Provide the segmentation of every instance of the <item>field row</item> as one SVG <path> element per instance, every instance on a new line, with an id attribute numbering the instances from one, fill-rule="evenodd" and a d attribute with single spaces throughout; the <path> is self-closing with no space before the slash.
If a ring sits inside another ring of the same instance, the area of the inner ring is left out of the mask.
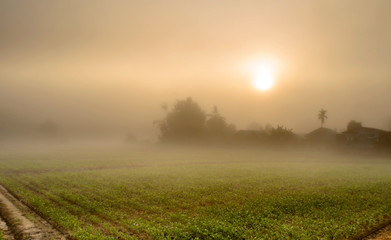
<path id="1" fill-rule="evenodd" d="M 356 161 L 341 156 L 331 155 L 320 157 L 315 153 L 310 154 L 298 153 L 291 154 L 254 151 L 218 150 L 168 151 L 159 150 L 152 153 L 134 150 L 127 152 L 110 152 L 112 161 L 102 159 L 102 154 L 97 155 L 95 164 L 91 166 L 93 155 L 85 159 L 85 153 L 73 154 L 71 160 L 67 154 L 61 155 L 53 153 L 53 158 L 41 159 L 36 155 L 19 156 L 14 158 L 4 157 L 0 159 L 10 169 L 23 170 L 6 172 L 4 167 L 0 176 L 1 183 L 42 214 L 78 239 L 345 239 L 362 233 L 390 217 L 391 202 L 386 200 L 391 196 L 391 163 L 383 159 L 360 159 Z M 76 171 L 30 171 L 39 170 L 74 168 L 75 164 L 80 169 Z M 34 168 L 28 160 L 38 162 Z M 144 167 L 128 167 L 142 163 Z M 27 163 L 25 168 L 16 161 Z"/>

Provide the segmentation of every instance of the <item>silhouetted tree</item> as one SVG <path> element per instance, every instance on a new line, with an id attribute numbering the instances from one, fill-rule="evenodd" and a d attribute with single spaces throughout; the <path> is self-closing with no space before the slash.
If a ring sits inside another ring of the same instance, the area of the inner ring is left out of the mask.
<path id="1" fill-rule="evenodd" d="M 281 126 L 278 125 L 276 128 L 272 128 L 270 131 L 269 136 L 271 141 L 275 143 L 281 144 L 282 143 L 284 144 L 292 142 L 295 140 L 296 140 L 296 136 L 293 132 L 292 129 L 289 129 L 285 127 Z"/>
<path id="2" fill-rule="evenodd" d="M 189 96 L 187 99 L 177 101 L 171 111 L 168 111 L 166 116 L 163 120 L 158 122 L 159 127 L 161 132 L 161 137 L 160 135 L 162 141 L 179 140 L 194 140 L 198 139 L 203 135 L 205 127 L 206 115 L 197 103 L 192 100 Z"/>
<path id="3" fill-rule="evenodd" d="M 318 114 L 318 118 L 321 122 L 321 126 L 322 128 L 325 121 L 328 117 L 327 114 L 327 110 L 321 109 Z"/>
<path id="4" fill-rule="evenodd" d="M 347 127 L 347 131 L 350 131 L 355 129 L 358 128 L 362 127 L 362 123 L 360 122 L 354 121 L 356 120 L 352 120 L 348 123 Z"/>
<path id="5" fill-rule="evenodd" d="M 19 115 L 11 111 L 0 109 L 0 138 L 5 138 L 17 136 L 26 136 L 30 134 L 34 129 L 34 123 L 27 118 Z"/>
<path id="6" fill-rule="evenodd" d="M 130 143 L 135 143 L 137 142 L 137 138 L 132 134 L 130 133 L 126 135 L 125 142 Z"/>
<path id="7" fill-rule="evenodd" d="M 60 128 L 58 124 L 52 120 L 48 119 L 49 120 L 46 120 L 42 123 L 39 126 L 39 130 L 41 134 L 45 137 L 57 137 L 59 133 L 59 130 Z"/>
<path id="8" fill-rule="evenodd" d="M 218 109 L 215 105 L 214 107 L 211 114 L 208 115 L 208 119 L 206 121 L 206 130 L 207 130 L 209 134 L 216 136 L 223 135 L 226 133 L 227 129 L 227 124 L 224 118 L 219 114 Z"/>
<path id="9" fill-rule="evenodd" d="M 226 130 L 227 128 L 227 132 L 230 136 L 231 135 L 235 134 L 237 130 L 236 131 L 236 126 L 233 124 L 228 124 Z"/>
<path id="10" fill-rule="evenodd" d="M 161 105 L 162 109 L 166 112 L 168 111 L 168 105 L 164 103 L 164 104 Z"/>
<path id="11" fill-rule="evenodd" d="M 273 128 L 273 126 L 272 125 L 268 123 L 268 124 L 265 125 L 264 130 L 266 133 L 270 134 Z"/>
<path id="12" fill-rule="evenodd" d="M 263 130 L 263 128 L 261 124 L 257 122 L 252 122 L 248 125 L 247 130 L 252 130 L 259 131 Z"/>

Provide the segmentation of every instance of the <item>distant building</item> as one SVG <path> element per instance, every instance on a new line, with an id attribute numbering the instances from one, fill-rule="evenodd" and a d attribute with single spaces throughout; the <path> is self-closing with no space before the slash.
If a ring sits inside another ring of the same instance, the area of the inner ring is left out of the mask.
<path id="1" fill-rule="evenodd" d="M 348 130 L 337 135 L 338 142 L 348 147 L 364 149 L 371 149 L 379 147 L 387 147 L 391 142 L 391 132 L 379 129 L 359 126 L 359 127 L 352 128 Z"/>
<path id="2" fill-rule="evenodd" d="M 308 146 L 309 145 L 323 145 L 321 146 L 328 145 L 332 145 L 336 143 L 336 139 L 337 133 L 336 131 L 328 128 L 321 127 L 309 133 L 304 136 L 304 139 Z"/>

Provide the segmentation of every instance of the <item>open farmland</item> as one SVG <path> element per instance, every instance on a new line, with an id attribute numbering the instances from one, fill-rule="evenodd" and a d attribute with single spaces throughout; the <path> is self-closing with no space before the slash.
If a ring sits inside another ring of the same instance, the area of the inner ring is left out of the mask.
<path id="1" fill-rule="evenodd" d="M 3 151 L 0 155 L 0 183 L 46 218 L 77 239 L 344 239 L 357 236 L 391 217 L 391 161 L 385 158 L 363 157 L 314 152 L 284 152 L 247 149 L 183 149 L 165 148 L 75 150 L 63 149 L 25 152 Z"/>

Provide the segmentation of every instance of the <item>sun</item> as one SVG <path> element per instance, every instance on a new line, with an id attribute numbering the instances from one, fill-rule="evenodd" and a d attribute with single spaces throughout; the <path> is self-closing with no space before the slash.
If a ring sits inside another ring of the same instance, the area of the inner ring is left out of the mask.
<path id="1" fill-rule="evenodd" d="M 276 80 L 277 64 L 271 59 L 262 59 L 264 60 L 256 61 L 252 62 L 250 69 L 251 69 L 251 76 L 253 83 L 254 87 L 260 91 L 267 91 L 273 88 L 274 85 Z"/>
<path id="2" fill-rule="evenodd" d="M 274 84 L 274 80 L 273 76 L 269 73 L 260 73 L 255 77 L 254 82 L 255 87 L 259 90 L 264 91 L 270 90 L 273 86 Z"/>
<path id="3" fill-rule="evenodd" d="M 258 90 L 263 91 L 267 91 L 271 89 L 274 85 L 275 81 L 276 70 L 276 66 L 274 62 L 270 60 L 264 60 L 260 62 L 259 62 L 254 66 L 253 81 L 254 85 Z"/>

